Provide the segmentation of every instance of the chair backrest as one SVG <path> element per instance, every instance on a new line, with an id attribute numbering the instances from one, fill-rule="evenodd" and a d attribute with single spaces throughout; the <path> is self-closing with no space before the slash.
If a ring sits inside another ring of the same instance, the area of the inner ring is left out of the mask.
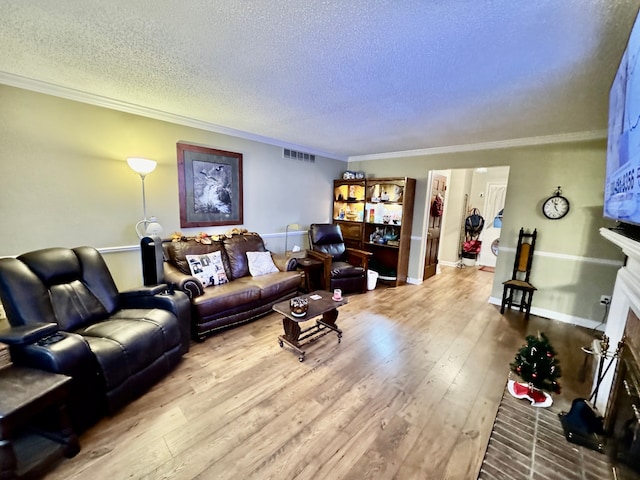
<path id="1" fill-rule="evenodd" d="M 521 228 L 519 233 L 515 259 L 512 275 L 512 279 L 520 279 L 529 282 L 530 274 L 533 258 L 537 234 L 536 228 L 532 233 L 525 233 L 523 228 Z"/>
<path id="2" fill-rule="evenodd" d="M 313 250 L 331 255 L 334 261 L 344 259 L 346 249 L 341 230 L 339 225 L 329 224 L 311 224 L 309 230 L 309 242 L 312 249 Z"/>
<path id="3" fill-rule="evenodd" d="M 62 330 L 71 330 L 106 318 L 119 309 L 119 293 L 111 275 L 101 255 L 96 249 L 89 247 L 80 247 L 73 249 L 61 248 L 57 247 L 29 252 L 14 258 L 0 258 L 0 298 L 11 326 L 29 325 L 36 322 L 57 323 Z"/>

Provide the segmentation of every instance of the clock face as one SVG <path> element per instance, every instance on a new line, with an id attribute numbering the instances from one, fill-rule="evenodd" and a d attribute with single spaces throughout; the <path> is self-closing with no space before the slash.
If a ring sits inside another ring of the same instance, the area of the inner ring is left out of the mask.
<path id="1" fill-rule="evenodd" d="M 542 207 L 543 214 L 550 219 L 559 219 L 564 217 L 568 213 L 569 209 L 569 202 L 564 196 L 557 195 L 547 199 L 544 203 Z"/>

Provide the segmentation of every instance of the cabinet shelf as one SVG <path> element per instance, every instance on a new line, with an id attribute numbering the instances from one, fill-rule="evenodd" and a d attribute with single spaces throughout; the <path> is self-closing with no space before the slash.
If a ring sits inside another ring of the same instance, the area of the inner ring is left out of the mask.
<path id="1" fill-rule="evenodd" d="M 384 244 L 372 242 L 365 242 L 364 245 L 374 247 L 384 248 L 395 249 L 399 249 L 399 245 L 394 245 Z"/>
<path id="2" fill-rule="evenodd" d="M 334 180 L 333 223 L 340 225 L 345 243 L 349 247 L 366 250 L 372 253 L 369 262 L 370 269 L 378 271 L 380 280 L 387 280 L 393 287 L 407 283 L 408 264 L 415 192 L 415 179 L 399 177 L 397 178 L 374 178 L 358 180 Z M 391 236 L 393 244 L 372 242 L 371 239 L 385 234 Z"/>
<path id="3" fill-rule="evenodd" d="M 362 224 L 362 221 L 360 220 L 352 220 L 345 218 L 341 218 L 337 217 L 339 218 L 334 218 L 333 220 L 338 222 L 345 223 Z"/>
<path id="4" fill-rule="evenodd" d="M 400 227 L 403 225 L 400 223 L 389 223 L 373 222 L 367 221 L 364 222 L 368 225 L 372 225 L 382 227 Z"/>

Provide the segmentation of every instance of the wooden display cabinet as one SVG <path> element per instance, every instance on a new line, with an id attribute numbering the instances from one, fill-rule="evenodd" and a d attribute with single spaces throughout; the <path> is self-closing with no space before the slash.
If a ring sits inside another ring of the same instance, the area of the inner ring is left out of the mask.
<path id="1" fill-rule="evenodd" d="M 345 243 L 346 247 L 351 248 L 362 249 L 363 226 L 365 203 L 365 179 L 359 180 L 334 180 L 333 208 L 333 223 L 340 225 Z"/>
<path id="2" fill-rule="evenodd" d="M 363 249 L 373 253 L 368 266 L 379 273 L 379 280 L 395 286 L 406 284 L 407 277 L 415 192 L 415 179 L 409 178 L 381 178 L 366 180 L 366 193 L 364 218 Z"/>

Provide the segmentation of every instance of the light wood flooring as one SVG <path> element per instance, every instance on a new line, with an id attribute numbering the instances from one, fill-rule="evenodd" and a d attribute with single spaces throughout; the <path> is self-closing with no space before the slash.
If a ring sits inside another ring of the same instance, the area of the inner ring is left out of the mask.
<path id="1" fill-rule="evenodd" d="M 212 336 L 193 347 L 176 369 L 148 393 L 112 417 L 106 418 L 80 437 L 82 450 L 75 458 L 62 460 L 46 479 L 315 479 L 476 479 L 514 355 L 528 333 L 545 332 L 560 355 L 562 394 L 555 396 L 556 402 L 569 402 L 577 396 L 588 395 L 590 383 L 577 380 L 584 359 L 579 347 L 589 344 L 593 334 L 584 329 L 532 316 L 527 323 L 517 311 L 501 316 L 497 307 L 487 303 L 494 274 L 473 268 L 460 269 L 443 267 L 443 272 L 419 285 L 385 288 L 349 297 L 349 304 L 341 308 L 337 324 L 345 331 L 341 344 L 333 333 L 308 346 L 306 360 L 301 364 L 294 353 L 278 346 L 277 337 L 283 329 L 280 317 L 274 313 L 253 322 Z"/>

